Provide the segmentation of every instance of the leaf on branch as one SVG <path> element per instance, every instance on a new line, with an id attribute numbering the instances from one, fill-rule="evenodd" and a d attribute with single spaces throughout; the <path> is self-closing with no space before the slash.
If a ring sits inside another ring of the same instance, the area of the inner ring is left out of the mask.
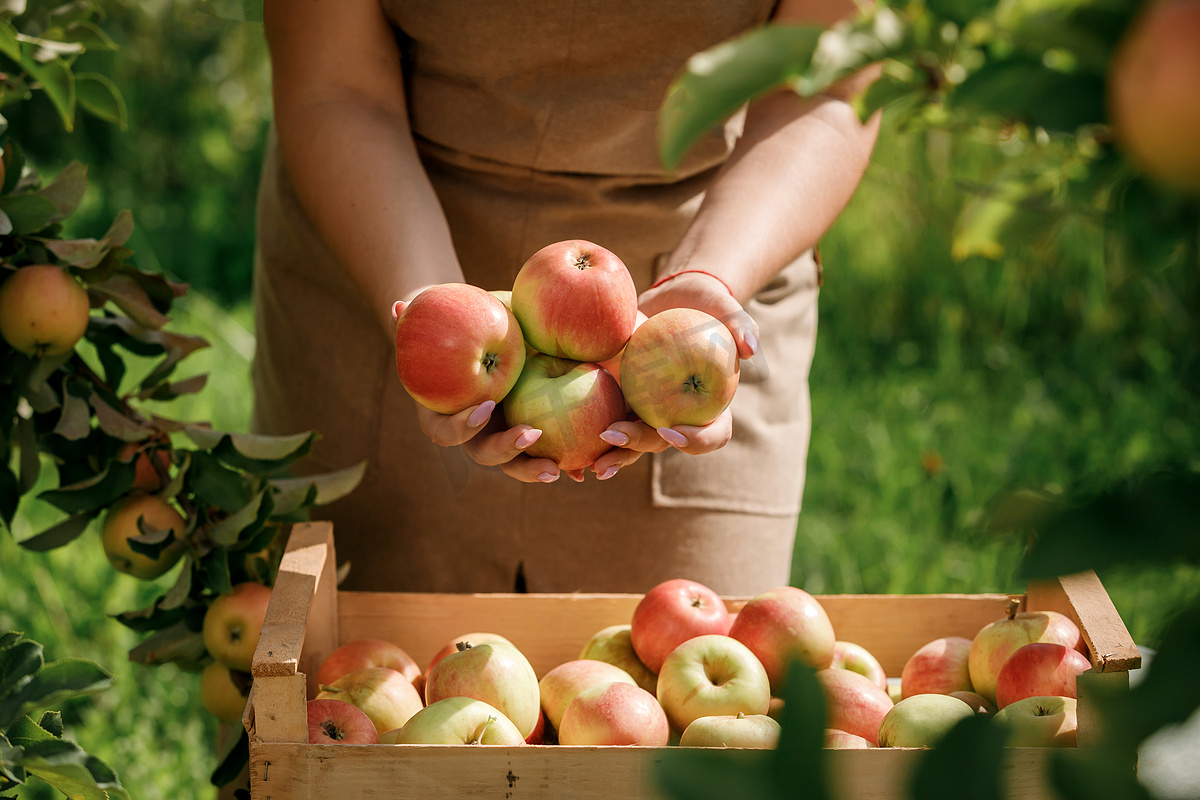
<path id="1" fill-rule="evenodd" d="M 673 170 L 693 144 L 749 101 L 783 84 L 807 68 L 822 33 L 822 28 L 785 25 L 768 25 L 691 56 L 683 73 L 671 84 L 659 113 L 659 157 L 667 169 Z"/>
<path id="2" fill-rule="evenodd" d="M 275 492 L 274 499 L 274 515 L 285 515 L 307 506 L 329 504 L 347 495 L 357 487 L 365 473 L 366 461 L 335 472 L 298 478 L 282 478 L 270 480 L 269 484 Z"/>
<path id="3" fill-rule="evenodd" d="M 271 436 L 222 432 L 195 425 L 189 425 L 186 430 L 187 434 L 198 447 L 211 451 L 214 456 L 229 466 L 257 474 L 265 474 L 286 469 L 297 460 L 308 454 L 317 436 L 314 432 L 303 433 L 286 436 Z"/>
<path id="4" fill-rule="evenodd" d="M 131 650 L 129 656 L 131 661 L 149 666 L 172 662 L 193 662 L 203 657 L 207 653 L 201 632 L 192 631 L 181 621 L 154 633 Z"/>
<path id="5" fill-rule="evenodd" d="M 43 647 L 40 643 L 29 640 L 19 640 L 8 644 L 0 649 L 0 700 L 16 695 L 31 682 L 44 663 Z M 6 729 L 17 718 L 18 714 L 14 711 L 6 715 L 0 713 L 0 730 Z"/>
<path id="6" fill-rule="evenodd" d="M 37 552 L 47 552 L 70 543 L 83 534 L 92 520 L 97 516 L 99 510 L 92 510 L 78 514 L 60 522 L 35 535 L 22 540 L 18 543 L 25 549 Z"/>
<path id="7" fill-rule="evenodd" d="M 246 479 L 241 473 L 226 467 L 211 453 L 200 451 L 191 454 L 190 487 L 198 499 L 209 505 L 226 513 L 234 513 L 249 503 L 252 495 L 246 484 Z"/>
<path id="8" fill-rule="evenodd" d="M 64 740 L 54 740 L 36 744 L 25 750 L 22 759 L 22 765 L 31 775 L 35 775 L 69 797 L 79 800 L 128 800 L 128 795 L 111 769 L 101 760 L 85 751 L 75 743 Z"/>
<path id="9" fill-rule="evenodd" d="M 127 442 L 139 442 L 154 436 L 156 432 L 153 427 L 140 418 L 134 418 L 122 413 L 107 403 L 96 391 L 89 396 L 88 401 L 95 413 L 99 427 L 107 434 Z"/>
<path id="10" fill-rule="evenodd" d="M 172 383 L 164 382 L 150 388 L 143 390 L 136 395 L 137 399 L 142 400 L 169 401 L 181 396 L 197 393 L 205 387 L 208 379 L 208 374 L 201 374 L 193 377 Z"/>
<path id="11" fill-rule="evenodd" d="M 36 194 L 53 203 L 58 211 L 60 220 L 70 216 L 79 208 L 87 188 L 87 167 L 78 161 L 72 161 L 60 171 L 58 175 Z"/>
<path id="12" fill-rule="evenodd" d="M 1066 73 L 1051 69 L 1039 61 L 1006 60 L 987 62 L 950 91 L 946 104 L 953 110 L 1009 121 L 1020 122 L 1052 132 L 1074 133 L 1084 125 L 1104 123 L 1107 118 L 1104 103 L 1106 93 L 1103 76 Z"/>
<path id="13" fill-rule="evenodd" d="M 220 547 L 229 548 L 238 543 L 244 531 L 249 536 L 262 529 L 270 517 L 273 506 L 272 496 L 265 487 L 255 495 L 246 505 L 214 525 L 209 532 L 211 540 Z"/>
<path id="14" fill-rule="evenodd" d="M 114 83 L 107 76 L 97 73 L 78 73 L 76 77 L 76 95 L 79 105 L 86 111 L 94 116 L 117 125 L 122 132 L 127 129 L 128 111 L 123 97 Z"/>
<path id="15" fill-rule="evenodd" d="M 961 26 L 989 11 L 996 6 L 998 0 L 928 0 L 928 6 L 934 13 Z"/>
<path id="16" fill-rule="evenodd" d="M 109 229 L 106 233 L 103 238 L 108 241 L 114 246 L 122 246 L 128 241 L 134 230 L 134 223 L 132 212 L 125 208 L 118 213 Z"/>
<path id="17" fill-rule="evenodd" d="M 214 548 L 198 564 L 198 577 L 203 588 L 217 595 L 226 594 L 232 591 L 232 579 L 228 560 L 229 551 L 221 548 Z"/>
<path id="18" fill-rule="evenodd" d="M 61 219 L 57 206 L 48 199 L 33 193 L 24 193 L 20 194 L 10 194 L 0 198 L 0 209 L 11 224 L 11 233 L 20 236 L 32 234 L 42 230 Z"/>
<path id="19" fill-rule="evenodd" d="M 71 658 L 44 664 L 33 677 L 18 690 L 0 698 L 0 720 L 15 718 L 31 709 L 51 705 L 66 699 L 94 693 L 106 688 L 112 683 L 112 676 L 96 663 L 83 659 Z"/>
<path id="20" fill-rule="evenodd" d="M 16 29 L 6 20 L 0 19 L 0 52 L 15 61 L 19 61 L 21 57 L 21 53 L 20 46 Z"/>
<path id="21" fill-rule="evenodd" d="M 902 53 L 908 44 L 909 30 L 903 20 L 889 8 L 879 7 L 873 13 L 835 25 L 821 35 L 809 65 L 790 85 L 801 96 L 810 97 L 823 92 L 835 83 L 872 64 Z"/>
<path id="22" fill-rule="evenodd" d="M 61 716 L 58 720 L 60 733 L 55 734 L 45 728 L 28 715 L 24 715 L 5 732 L 5 736 L 12 745 L 24 748 L 42 741 L 48 741 L 61 738 Z M 42 716 L 45 718 L 54 712 L 47 712 Z"/>
<path id="23" fill-rule="evenodd" d="M 83 269 L 91 269 L 98 265 L 110 249 L 108 243 L 103 240 L 89 239 L 70 240 L 48 239 L 39 239 L 60 261 L 67 265 Z"/>
<path id="24" fill-rule="evenodd" d="M 98 51 L 114 51 L 118 49 L 113 39 L 101 28 L 89 20 L 81 20 L 70 23 L 66 28 L 63 37 L 65 41 L 81 45 L 85 50 Z M 77 79 L 82 76 L 76 75 Z"/>
<path id="25" fill-rule="evenodd" d="M 37 725 L 58 739 L 64 735 L 64 729 L 61 712 L 57 711 L 45 711 L 39 721 Z"/>
<path id="26" fill-rule="evenodd" d="M 193 583 L 194 561 L 192 554 L 185 556 L 183 567 L 171 589 L 161 598 L 155 609 L 156 614 L 151 617 L 155 623 L 153 630 L 165 627 L 164 623 L 176 621 L 171 617 L 177 616 L 181 619 L 183 612 L 182 607 L 190 595 Z"/>
<path id="27" fill-rule="evenodd" d="M 90 407 L 86 401 L 69 391 L 64 383 L 64 390 L 62 394 L 62 413 L 52 432 L 70 441 L 77 441 L 88 436 L 91 431 L 91 412 Z"/>
<path id="28" fill-rule="evenodd" d="M 0 521 L 4 527 L 11 529 L 12 523 L 15 517 L 21 495 L 20 484 L 18 478 L 7 464 L 0 464 Z"/>
<path id="29" fill-rule="evenodd" d="M 214 786 L 223 787 L 237 779 L 249 762 L 249 752 L 248 733 L 244 727 L 239 726 L 241 733 L 237 738 L 232 737 L 227 749 L 210 777 L 210 781 Z"/>
<path id="30" fill-rule="evenodd" d="M 43 492 L 37 498 L 69 514 L 77 514 L 87 512 L 95 512 L 110 505 L 127 492 L 132 485 L 135 475 L 135 466 L 130 462 L 124 462 L 114 459 L 99 473 L 79 482 Z"/>
<path id="31" fill-rule="evenodd" d="M 169 321 L 168 317 L 157 309 L 140 283 L 124 272 L 113 275 L 101 282 L 91 284 L 91 289 L 111 301 L 136 322 L 144 327 L 157 330 L 161 328 Z"/>
<path id="32" fill-rule="evenodd" d="M 41 464 L 38 452 L 35 424 L 31 418 L 19 417 L 16 426 L 17 442 L 19 450 L 19 490 L 22 495 L 31 490 L 36 483 L 41 471 Z"/>
<path id="33" fill-rule="evenodd" d="M 153 559 L 157 559 L 163 550 L 177 540 L 177 536 L 172 528 L 160 529 L 154 527 L 147 522 L 144 517 L 138 517 L 137 524 L 139 535 L 129 537 L 127 541 L 133 551 Z"/>

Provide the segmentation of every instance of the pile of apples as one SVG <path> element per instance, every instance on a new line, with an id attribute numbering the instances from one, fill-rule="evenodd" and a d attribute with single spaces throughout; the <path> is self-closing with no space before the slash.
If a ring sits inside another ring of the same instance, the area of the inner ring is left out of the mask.
<path id="1" fill-rule="evenodd" d="M 672 579 L 652 588 L 639 602 L 629 623 L 604 627 L 583 644 L 579 658 L 559 664 L 540 677 L 513 642 L 494 632 L 467 633 L 448 642 L 423 669 L 396 643 L 365 638 L 344 644 L 327 658 L 316 675 L 321 691 L 308 705 L 309 741 L 315 744 L 531 744 L 772 748 L 778 743 L 782 688 L 790 661 L 800 659 L 815 668 L 827 702 L 827 748 L 932 747 L 962 718 L 986 713 L 1006 728 L 1011 746 L 1073 746 L 1075 742 L 1075 676 L 1090 668 L 1076 624 L 1054 611 L 1016 613 L 1016 600 L 1005 617 L 982 628 L 973 639 L 946 637 L 926 644 L 909 657 L 897 686 L 865 647 L 837 639 L 828 616 L 816 598 L 797 587 L 780 587 L 757 595 L 734 613 L 712 589 L 688 579 Z"/>
<path id="2" fill-rule="evenodd" d="M 646 318 L 640 314 L 634 281 L 624 263 L 613 253 L 591 242 L 573 240 L 547 245 L 527 260 L 508 291 L 487 291 L 471 285 L 452 283 L 428 287 L 398 311 L 395 334 L 397 374 L 414 401 L 438 413 L 452 415 L 489 401 L 501 404 L 509 428 L 526 423 L 542 433 L 525 452 L 532 456 L 551 458 L 564 470 L 582 470 L 611 447 L 598 437 L 614 422 L 626 419 L 630 410 L 652 427 L 709 424 L 731 403 L 738 384 L 739 364 L 735 342 L 725 325 L 705 312 L 677 307 Z"/>

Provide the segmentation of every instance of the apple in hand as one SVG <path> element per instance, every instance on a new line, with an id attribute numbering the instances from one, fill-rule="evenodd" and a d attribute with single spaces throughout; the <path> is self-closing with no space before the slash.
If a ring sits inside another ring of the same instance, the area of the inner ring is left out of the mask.
<path id="1" fill-rule="evenodd" d="M 102 547 L 108 561 L 116 570 L 143 580 L 153 580 L 164 574 L 177 564 L 187 548 L 183 539 L 187 526 L 185 520 L 173 506 L 156 495 L 144 494 L 133 494 L 117 502 L 107 511 L 101 532 Z M 152 557 L 133 549 L 129 540 L 148 535 L 152 537 L 168 530 L 173 539 L 160 550 L 157 556 Z"/>
<path id="2" fill-rule="evenodd" d="M 785 586 L 766 591 L 752 598 L 738 611 L 728 634 L 745 644 L 757 657 L 766 669 L 774 695 L 782 695 L 789 659 L 798 658 L 819 671 L 831 667 L 837 640 L 831 623 L 824 609 L 812 595 L 796 587 Z"/>
<path id="3" fill-rule="evenodd" d="M 563 713 L 557 739 L 561 745 L 667 746 L 670 734 L 668 721 L 663 709 L 653 695 L 631 683 L 615 682 L 591 686 L 575 696 Z"/>
<path id="4" fill-rule="evenodd" d="M 550 726 L 555 730 L 559 729 L 566 708 L 576 696 L 586 689 L 598 685 L 618 682 L 636 685 L 632 677 L 622 669 L 600 660 L 581 659 L 562 663 L 548 671 L 539 681 L 541 708 Z"/>
<path id="5" fill-rule="evenodd" d="M 422 673 L 420 667 L 402 648 L 388 641 L 372 638 L 365 638 L 348 642 L 335 650 L 323 661 L 318 670 L 316 678 L 318 685 L 326 685 L 347 674 L 366 667 L 386 667 L 402 673 L 411 683 Z"/>
<path id="6" fill-rule="evenodd" d="M 993 718 L 995 723 L 1006 727 L 1010 731 L 1006 745 L 1016 747 L 1072 747 L 1077 745 L 1077 702 L 1075 698 L 1049 696 L 1045 697 L 1030 697 L 1015 701 L 997 712 Z"/>
<path id="7" fill-rule="evenodd" d="M 646 424 L 656 428 L 680 425 L 703 426 L 715 420 L 731 402 L 738 386 L 740 363 L 735 342 L 728 328 L 720 321 L 705 312 L 688 308 L 672 308 L 651 316 L 633 332 L 622 354 L 620 363 L 621 387 L 629 406 Z"/>
<path id="8" fill-rule="evenodd" d="M 525 738 L 511 721 L 500 711 L 486 702 L 463 696 L 450 696 L 432 703 L 419 711 L 394 736 L 395 744 L 466 744 L 520 746 L 525 744 Z"/>
<path id="9" fill-rule="evenodd" d="M 696 719 L 683 731 L 679 742 L 679 746 L 775 749 L 781 731 L 778 721 L 766 715 L 747 715 L 740 713 L 734 715 L 715 715 Z"/>
<path id="10" fill-rule="evenodd" d="M 682 732 L 698 717 L 718 715 L 766 715 L 770 704 L 770 685 L 765 669 L 751 651 L 740 642 L 726 635 L 707 634 L 686 640 L 668 655 L 659 672 L 657 697 L 674 729 Z"/>
<path id="11" fill-rule="evenodd" d="M 901 691 L 904 698 L 926 693 L 948 694 L 954 691 L 973 691 L 968 663 L 971 640 L 963 637 L 943 637 L 925 644 L 909 657 L 901 673 Z"/>
<path id="12" fill-rule="evenodd" d="M 1001 709 L 1020 699 L 1038 696 L 1059 696 L 1073 698 L 1077 696 L 1076 679 L 1078 675 L 1091 669 L 1091 662 L 1075 649 L 1059 644 L 1043 642 L 1035 642 L 1020 647 L 1005 662 L 997 678 L 996 691 L 996 706 Z"/>
<path id="13" fill-rule="evenodd" d="M 711 588 L 692 580 L 677 578 L 660 583 L 645 594 L 636 607 L 631 618 L 631 642 L 637 656 L 652 672 L 658 674 L 665 659 L 678 646 L 689 639 L 706 634 L 728 634 L 733 619 L 724 602 Z"/>
<path id="14" fill-rule="evenodd" d="M 212 601 L 205 614 L 202 626 L 202 637 L 207 650 L 213 658 L 236 670 L 250 673 L 254 653 L 266 614 L 271 594 L 271 589 L 261 583 L 245 582 L 234 586 L 231 592 L 219 596 Z"/>
<path id="15" fill-rule="evenodd" d="M 342 700 L 326 698 L 317 698 L 307 702 L 308 739 L 310 744 L 378 744 L 380 740 L 376 727 L 364 712 L 350 703 Z"/>
<path id="16" fill-rule="evenodd" d="M 902 699 L 891 708 L 881 721 L 877 735 L 877 742 L 880 747 L 932 747 L 960 721 L 975 716 L 975 712 L 966 702 L 948 695 L 927 693 Z"/>
<path id="17" fill-rule="evenodd" d="M 583 659 L 593 659 L 606 662 L 622 669 L 632 677 L 638 686 L 652 693 L 656 690 L 657 676 L 638 657 L 632 645 L 631 624 L 618 624 L 606 627 L 595 633 L 584 646 L 579 657 Z"/>
<path id="18" fill-rule="evenodd" d="M 523 654 L 511 644 L 494 641 L 479 644 L 460 642 L 457 651 L 448 655 L 431 668 L 425 686 L 426 703 L 431 704 L 448 697 L 463 696 L 481 700 L 497 709 L 515 725 L 521 733 L 522 740 L 531 735 L 537 723 L 541 708 L 538 680 L 532 667 Z"/>
<path id="19" fill-rule="evenodd" d="M 827 706 L 827 726 L 863 737 L 873 745 L 878 744 L 879 725 L 894 705 L 888 694 L 863 675 L 848 670 L 836 669 L 822 669 L 815 673 L 825 695 Z"/>
<path id="20" fill-rule="evenodd" d="M 869 741 L 861 736 L 832 728 L 825 728 L 824 748 L 833 749 L 866 749 L 875 747 L 874 743 Z"/>
<path id="21" fill-rule="evenodd" d="M 480 288 L 466 284 L 446 283 L 425 289 L 403 308 L 396 321 L 395 340 L 397 373 L 403 386 L 417 403 L 440 414 L 455 414 L 467 408 L 489 400 L 499 403 L 516 383 L 525 362 L 526 350 L 520 326 L 501 300 Z"/>
<path id="22" fill-rule="evenodd" d="M 1017 612 L 1020 603 L 1014 599 L 1010 604 L 1005 617 L 983 627 L 973 639 L 969 652 L 968 663 L 973 690 L 992 702 L 996 701 L 996 683 L 1000 670 L 1011 655 L 1024 645 L 1035 642 L 1058 643 L 1077 650 L 1083 650 L 1079 627 L 1069 618 L 1059 612 L 1049 611 Z"/>
<path id="23" fill-rule="evenodd" d="M 87 291 L 69 271 L 58 266 L 42 264 L 21 267 L 7 277 L 0 287 L 0 334 L 16 350 L 35 357 L 59 355 L 70 352 L 84 335 L 89 321 L 90 307 Z"/>
<path id="24" fill-rule="evenodd" d="M 583 240 L 569 240 L 548 245 L 530 257 L 520 269 L 512 286 L 511 303 L 529 344 L 542 353 L 581 362 L 599 362 L 616 355 L 625 345 L 634 329 L 638 305 L 637 290 L 628 269 L 616 255 L 600 246 Z"/>
<path id="25" fill-rule="evenodd" d="M 533 457 L 544 457 L 555 461 L 561 470 L 578 470 L 590 466 L 598 457 L 612 448 L 599 437 L 612 423 L 626 419 L 625 403 L 616 380 L 605 370 L 593 363 L 576 362 L 539 353 L 528 359 L 518 381 L 503 403 L 504 416 L 509 428 L 525 423 L 542 431 L 542 436 L 523 452 Z"/>
<path id="26" fill-rule="evenodd" d="M 385 667 L 366 667 L 347 674 L 320 688 L 317 698 L 344 700 L 362 710 L 371 720 L 380 734 L 402 726 L 423 706 L 421 699 L 413 685 L 401 672 Z"/>
<path id="27" fill-rule="evenodd" d="M 220 662 L 214 661 L 207 665 L 201 673 L 200 684 L 200 697 L 202 705 L 209 713 L 221 722 L 232 724 L 240 722 L 247 702 L 247 696 L 239 684 L 243 684 L 248 688 L 250 681 L 250 676 L 241 674 L 241 681 L 235 681 L 230 669 Z"/>
<path id="28" fill-rule="evenodd" d="M 880 663 L 866 648 L 852 642 L 836 641 L 834 649 L 834 653 L 830 668 L 848 669 L 863 675 L 871 680 L 885 692 L 889 688 L 886 674 Z"/>

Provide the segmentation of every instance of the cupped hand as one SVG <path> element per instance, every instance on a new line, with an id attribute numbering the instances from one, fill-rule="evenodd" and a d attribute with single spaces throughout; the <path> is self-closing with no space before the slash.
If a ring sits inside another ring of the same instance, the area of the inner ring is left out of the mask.
<path id="1" fill-rule="evenodd" d="M 662 452 L 670 446 L 692 455 L 699 455 L 715 451 L 727 444 L 732 434 L 732 410 L 727 407 L 714 421 L 704 426 L 691 426 L 681 425 L 656 429 L 637 418 L 612 424 L 600 437 L 615 447 L 597 458 L 591 468 L 599 480 L 610 480 L 621 469 L 637 461 L 643 454 Z"/>
<path id="2" fill-rule="evenodd" d="M 701 272 L 684 272 L 643 293 L 639 299 L 639 307 L 648 317 L 670 308 L 684 307 L 704 311 L 724 323 L 731 333 L 737 347 L 739 358 L 748 359 L 757 354 L 759 330 L 757 324 L 720 279 Z"/>

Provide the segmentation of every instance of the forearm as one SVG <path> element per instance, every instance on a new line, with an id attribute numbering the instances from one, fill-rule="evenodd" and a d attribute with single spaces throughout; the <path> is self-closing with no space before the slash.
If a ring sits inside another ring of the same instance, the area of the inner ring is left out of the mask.
<path id="1" fill-rule="evenodd" d="M 293 105 L 278 102 L 276 122 L 282 155 L 300 201 L 334 256 L 359 286 L 385 331 L 391 329 L 390 309 L 394 300 L 411 297 L 420 287 L 463 279 L 443 212 L 419 160 L 405 119 L 375 106 L 367 99 L 344 94 L 324 99 L 318 97 Z"/>
<path id="2" fill-rule="evenodd" d="M 846 101 L 826 97 L 807 100 L 785 91 L 757 101 L 748 111 L 744 132 L 731 157 L 715 178 L 694 221 L 664 267 L 664 274 L 698 268 L 720 276 L 732 289 L 737 300 L 743 305 L 784 266 L 815 245 L 844 209 L 866 170 L 879 126 L 878 115 L 863 125 Z"/>

